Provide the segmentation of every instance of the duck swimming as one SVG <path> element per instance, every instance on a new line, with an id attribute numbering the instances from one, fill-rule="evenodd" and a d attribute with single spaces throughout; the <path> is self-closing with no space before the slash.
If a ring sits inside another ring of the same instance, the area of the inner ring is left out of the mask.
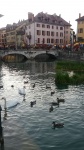
<path id="1" fill-rule="evenodd" d="M 54 108 L 53 108 L 52 104 L 50 108 L 49 107 L 49 112 L 52 112 Z"/>
<path id="2" fill-rule="evenodd" d="M 51 97 L 55 92 L 56 91 L 51 91 Z"/>
<path id="3" fill-rule="evenodd" d="M 59 106 L 59 102 L 51 102 L 50 104 L 53 106 Z"/>
<path id="4" fill-rule="evenodd" d="M 35 87 L 35 83 L 31 86 L 34 88 Z"/>
<path id="5" fill-rule="evenodd" d="M 64 104 L 65 100 L 66 99 L 63 99 L 57 98 L 57 101 L 58 103 L 63 102 Z"/>
<path id="6" fill-rule="evenodd" d="M 53 129 L 57 128 L 61 128 L 64 127 L 64 123 L 56 123 L 54 120 L 52 123 Z"/>
<path id="7" fill-rule="evenodd" d="M 36 104 L 36 99 L 35 101 L 31 101 L 30 104 L 31 107 L 34 107 L 32 106 Z"/>
<path id="8" fill-rule="evenodd" d="M 15 85 L 11 85 L 12 89 L 14 86 Z"/>

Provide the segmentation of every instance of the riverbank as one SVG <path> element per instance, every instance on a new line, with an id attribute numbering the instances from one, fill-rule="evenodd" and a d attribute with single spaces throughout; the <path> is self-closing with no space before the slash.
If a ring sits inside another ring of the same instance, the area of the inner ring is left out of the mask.
<path id="1" fill-rule="evenodd" d="M 59 61 L 61 62 L 57 62 L 56 66 L 56 70 L 55 81 L 56 85 L 61 84 L 69 85 L 73 85 L 84 84 L 84 62 L 70 61 Z"/>

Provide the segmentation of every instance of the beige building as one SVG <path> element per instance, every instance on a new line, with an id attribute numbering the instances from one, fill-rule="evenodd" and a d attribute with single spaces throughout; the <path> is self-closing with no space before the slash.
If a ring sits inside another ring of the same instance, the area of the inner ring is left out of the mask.
<path id="1" fill-rule="evenodd" d="M 65 20 L 61 18 L 61 15 L 57 16 L 56 14 L 50 15 L 46 13 L 40 12 L 42 13 L 38 13 L 34 18 L 34 14 L 32 13 L 28 13 L 28 24 L 26 28 L 26 37 L 25 39 L 27 44 L 33 45 L 38 44 L 48 44 L 52 45 L 57 44 L 62 45 L 71 43 L 70 42 L 70 27 L 71 27 L 70 23 L 66 22 Z"/>
<path id="2" fill-rule="evenodd" d="M 6 28 L 6 33 L 7 45 L 10 47 L 16 48 L 14 49 L 21 48 L 23 46 L 24 40 L 25 30 L 26 22 L 28 21 L 21 21 L 20 23 L 20 21 L 17 23 L 13 23 L 13 25 L 7 25 Z"/>
<path id="3" fill-rule="evenodd" d="M 6 28 L 4 27 L 5 28 L 1 28 L 0 31 L 0 47 L 4 48 L 6 45 Z"/>
<path id="4" fill-rule="evenodd" d="M 79 12 L 79 17 L 80 18 L 76 19 L 77 23 L 77 41 L 82 42 L 84 42 L 84 16 L 81 17 L 81 14 Z"/>

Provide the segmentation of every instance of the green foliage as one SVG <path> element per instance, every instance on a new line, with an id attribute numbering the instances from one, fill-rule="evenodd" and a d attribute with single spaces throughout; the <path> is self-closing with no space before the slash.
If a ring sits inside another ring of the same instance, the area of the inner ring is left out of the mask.
<path id="1" fill-rule="evenodd" d="M 56 66 L 56 70 L 62 69 L 63 70 L 67 70 L 70 71 L 68 70 L 77 71 L 84 71 L 84 62 L 80 62 L 70 61 L 59 61 L 61 62 L 57 62 Z"/>
<path id="2" fill-rule="evenodd" d="M 84 63 L 82 62 L 71 62 L 65 61 L 62 61 L 58 62 L 56 66 L 56 70 L 55 81 L 56 85 L 60 84 L 63 85 L 73 85 L 84 84 Z M 75 74 L 73 76 L 69 77 L 68 71 L 71 71 L 69 70 L 74 71 Z M 65 70 L 67 71 L 64 71 Z"/>
<path id="3" fill-rule="evenodd" d="M 69 76 L 67 72 L 64 72 L 60 71 L 56 73 L 55 80 L 56 84 L 65 84 L 69 83 Z"/>

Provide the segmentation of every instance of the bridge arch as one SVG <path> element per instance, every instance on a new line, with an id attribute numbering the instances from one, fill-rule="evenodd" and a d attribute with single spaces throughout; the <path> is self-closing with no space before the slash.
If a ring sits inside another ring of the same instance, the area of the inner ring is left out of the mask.
<path id="1" fill-rule="evenodd" d="M 7 53 L 3 55 L 2 60 L 6 62 L 21 62 L 28 59 L 24 54 L 18 53 Z"/>

